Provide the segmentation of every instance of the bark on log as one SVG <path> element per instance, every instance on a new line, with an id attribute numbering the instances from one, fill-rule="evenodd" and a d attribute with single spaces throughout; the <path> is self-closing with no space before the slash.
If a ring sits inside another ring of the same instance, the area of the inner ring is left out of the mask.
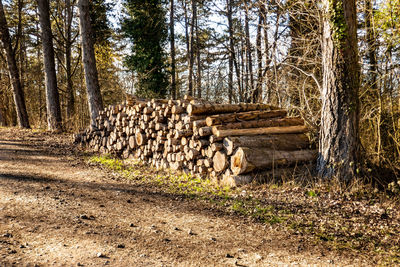
<path id="1" fill-rule="evenodd" d="M 254 120 L 267 119 L 279 117 L 283 117 L 287 115 L 287 111 L 285 110 L 262 111 L 257 110 L 257 111 L 244 112 L 238 113 L 232 113 L 213 115 L 206 118 L 206 122 L 207 126 L 220 125 L 220 124 L 236 122 Z"/>
<path id="2" fill-rule="evenodd" d="M 293 117 L 291 118 L 276 118 L 265 120 L 255 120 L 239 122 L 234 123 L 230 123 L 218 126 L 213 126 L 213 131 L 215 131 L 214 129 L 218 130 L 237 129 L 256 128 L 267 127 L 288 126 L 293 126 L 304 125 L 304 120 L 299 117 Z"/>
<path id="3" fill-rule="evenodd" d="M 212 133 L 218 137 L 237 136 L 251 136 L 256 135 L 277 134 L 285 134 L 300 133 L 304 133 L 308 131 L 307 127 L 303 126 L 288 126 L 284 127 L 272 127 L 258 128 L 242 129 L 238 129 L 216 130 Z"/>
<path id="4" fill-rule="evenodd" d="M 206 114 L 216 114 L 225 113 L 242 112 L 260 110 L 274 110 L 279 109 L 270 105 L 264 104 L 249 104 L 245 103 L 235 104 L 214 104 L 207 103 L 203 104 L 189 104 L 187 108 L 187 112 L 189 115 Z"/>
<path id="5" fill-rule="evenodd" d="M 317 155 L 317 150 L 308 150 L 286 151 L 277 151 L 266 149 L 261 148 L 257 148 L 239 147 L 235 154 L 231 158 L 231 169 L 234 175 L 237 175 L 252 172 L 250 171 L 270 168 L 274 166 L 295 164 L 294 163 L 311 161 L 315 160 Z"/>
<path id="6" fill-rule="evenodd" d="M 277 135 L 270 135 L 248 136 L 244 136 L 228 137 L 224 138 L 223 143 L 224 146 L 228 155 L 232 155 L 235 150 L 239 147 L 247 147 L 264 148 L 268 148 L 272 150 L 298 150 L 307 148 L 309 145 L 309 141 L 308 137 L 304 134 L 281 134 Z"/>

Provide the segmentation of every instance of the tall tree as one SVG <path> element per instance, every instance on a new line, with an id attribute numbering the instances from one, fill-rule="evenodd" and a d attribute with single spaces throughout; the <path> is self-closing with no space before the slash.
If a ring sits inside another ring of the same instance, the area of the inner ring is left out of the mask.
<path id="1" fill-rule="evenodd" d="M 125 58 L 126 65 L 130 70 L 136 74 L 137 78 L 136 87 L 138 95 L 150 97 L 162 97 L 166 95 L 167 91 L 168 82 L 166 70 L 166 57 L 163 48 L 167 41 L 167 36 L 166 15 L 161 0 L 126 0 L 125 5 L 127 13 L 127 17 L 123 22 L 122 28 L 125 36 L 132 41 L 132 53 Z"/>
<path id="2" fill-rule="evenodd" d="M 189 47 L 188 54 L 189 52 L 189 60 L 188 64 L 189 72 L 189 90 L 188 94 L 192 96 L 196 95 L 195 94 L 195 89 L 193 86 L 193 76 L 194 70 L 193 72 L 194 63 L 195 43 L 195 26 L 197 19 L 197 0 L 191 0 L 191 8 L 192 14 L 190 26 Z"/>
<path id="3" fill-rule="evenodd" d="M 91 123 L 94 126 L 96 118 L 103 107 L 103 103 L 101 95 L 98 77 L 94 47 L 93 33 L 90 16 L 89 0 L 79 0 L 78 4 L 79 14 L 80 27 L 82 43 L 82 56 L 85 73 L 85 77 L 88 99 L 89 108 Z"/>
<path id="4" fill-rule="evenodd" d="M 174 10 L 174 0 L 170 0 L 170 41 L 171 61 L 171 88 L 170 93 L 172 98 L 175 99 L 177 98 L 176 75 L 176 71 L 175 44 L 175 34 L 174 25 L 175 21 Z"/>
<path id="5" fill-rule="evenodd" d="M 248 0 L 244 0 L 245 16 L 245 40 L 246 62 L 246 94 L 245 92 L 246 98 L 246 102 L 251 102 L 251 96 L 253 92 L 254 84 L 253 66 L 252 53 L 252 48 L 250 39 L 249 20 L 250 22 L 249 14 L 249 10 L 250 8 L 248 4 Z"/>
<path id="6" fill-rule="evenodd" d="M 23 128 L 30 128 L 28 116 L 26 108 L 24 93 L 20 78 L 19 70 L 16 61 L 15 52 L 13 48 L 6 18 L 3 4 L 1 0 L 0 1 L 0 35 L 3 46 L 6 52 L 6 57 L 8 66 L 8 70 L 10 75 L 12 84 L 14 101 L 16 109 L 18 121 L 18 125 Z"/>
<path id="7" fill-rule="evenodd" d="M 263 23 L 265 15 L 265 10 L 264 3 L 260 2 L 259 5 L 258 25 L 257 26 L 256 44 L 257 56 L 257 80 L 256 87 L 252 94 L 252 102 L 254 103 L 261 102 L 263 85 L 263 80 L 264 76 L 263 73 L 262 52 L 261 34 L 262 32 Z"/>
<path id="8" fill-rule="evenodd" d="M 322 50 L 323 62 L 323 86 L 321 94 L 322 101 L 321 122 L 319 149 L 318 169 L 321 176 L 329 178 L 336 177 L 344 181 L 349 181 L 353 176 L 357 175 L 357 171 L 359 160 L 360 146 L 359 135 L 359 106 L 360 68 L 358 62 L 357 29 L 356 10 L 355 0 L 323 0 L 325 13 Z"/>
<path id="9" fill-rule="evenodd" d="M 39 18 L 41 29 L 41 33 L 43 52 L 44 64 L 45 70 L 46 92 L 47 118 L 48 126 L 48 130 L 55 131 L 62 131 L 62 121 L 58 88 L 57 85 L 57 79 L 55 65 L 55 57 L 53 43 L 53 36 L 51 28 L 50 16 L 49 7 L 49 0 L 38 0 Z"/>
<path id="10" fill-rule="evenodd" d="M 196 60 L 197 66 L 196 81 L 196 85 L 197 97 L 200 98 L 202 97 L 202 87 L 201 89 L 202 73 L 201 54 L 200 32 L 199 25 L 199 21 L 197 13 L 198 13 L 197 8 L 194 10 L 196 11 L 195 22 L 195 26 L 196 42 L 195 40 L 196 46 Z"/>
<path id="11" fill-rule="evenodd" d="M 65 0 L 66 20 L 65 18 L 64 30 L 65 32 L 63 37 L 65 42 L 65 69 L 66 73 L 67 85 L 66 90 L 68 95 L 67 106 L 67 117 L 70 119 L 74 115 L 75 97 L 73 82 L 73 78 L 72 55 L 72 46 L 73 42 L 72 33 L 73 8 L 73 6 L 71 3 L 71 0 Z"/>
<path id="12" fill-rule="evenodd" d="M 226 14 L 228 22 L 229 46 L 228 44 L 228 48 L 229 54 L 228 62 L 229 66 L 228 71 L 228 97 L 229 103 L 233 103 L 233 66 L 235 54 L 234 47 L 233 25 L 232 12 L 233 14 L 233 0 L 226 0 L 226 10 L 227 8 Z"/>

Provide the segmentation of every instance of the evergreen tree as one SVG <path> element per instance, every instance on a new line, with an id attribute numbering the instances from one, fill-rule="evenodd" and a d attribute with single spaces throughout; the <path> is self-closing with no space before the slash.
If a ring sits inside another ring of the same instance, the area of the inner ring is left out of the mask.
<path id="1" fill-rule="evenodd" d="M 125 4 L 127 16 L 122 23 L 122 30 L 125 36 L 132 42 L 131 47 L 131 55 L 125 56 L 125 63 L 129 69 L 136 75 L 136 91 L 137 95 L 147 97 L 161 97 L 165 96 L 167 92 L 168 82 L 166 70 L 166 57 L 163 48 L 167 41 L 167 36 L 166 13 L 163 7 L 162 0 L 126 0 Z"/>

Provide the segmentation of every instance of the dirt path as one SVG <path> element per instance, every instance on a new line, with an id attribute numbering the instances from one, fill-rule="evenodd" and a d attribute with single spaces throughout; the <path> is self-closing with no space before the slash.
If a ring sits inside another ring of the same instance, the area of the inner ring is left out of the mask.
<path id="1" fill-rule="evenodd" d="M 166 193 L 162 194 L 158 193 L 148 186 L 135 186 L 124 180 L 115 178 L 95 167 L 89 167 L 84 164 L 81 157 L 76 156 L 68 142 L 55 142 L 47 134 L 33 134 L 32 132 L 0 128 L 0 266 L 35 266 L 96 266 L 100 265 L 123 266 L 274 266 L 291 265 L 300 266 L 315 265 L 319 266 L 336 265 L 362 265 L 366 263 L 361 260 L 340 258 L 326 251 L 314 248 L 300 237 L 293 237 L 264 225 L 213 210 L 205 204 Z"/>

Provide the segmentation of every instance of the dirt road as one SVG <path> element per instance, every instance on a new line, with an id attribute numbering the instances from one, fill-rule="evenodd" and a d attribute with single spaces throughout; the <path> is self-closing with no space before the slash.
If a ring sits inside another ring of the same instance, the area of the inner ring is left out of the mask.
<path id="1" fill-rule="evenodd" d="M 294 237 L 270 227 L 212 209 L 206 204 L 171 194 L 159 192 L 150 186 L 133 185 L 128 181 L 114 177 L 95 167 L 86 166 L 80 155 L 75 153 L 70 142 L 65 137 L 56 137 L 42 133 L 0 128 L 0 266 L 97 266 L 101 265 L 120 266 L 279 266 L 290 265 L 301 266 L 354 265 L 367 264 L 360 259 L 344 259 L 327 251 L 316 249 L 300 236 Z"/>

